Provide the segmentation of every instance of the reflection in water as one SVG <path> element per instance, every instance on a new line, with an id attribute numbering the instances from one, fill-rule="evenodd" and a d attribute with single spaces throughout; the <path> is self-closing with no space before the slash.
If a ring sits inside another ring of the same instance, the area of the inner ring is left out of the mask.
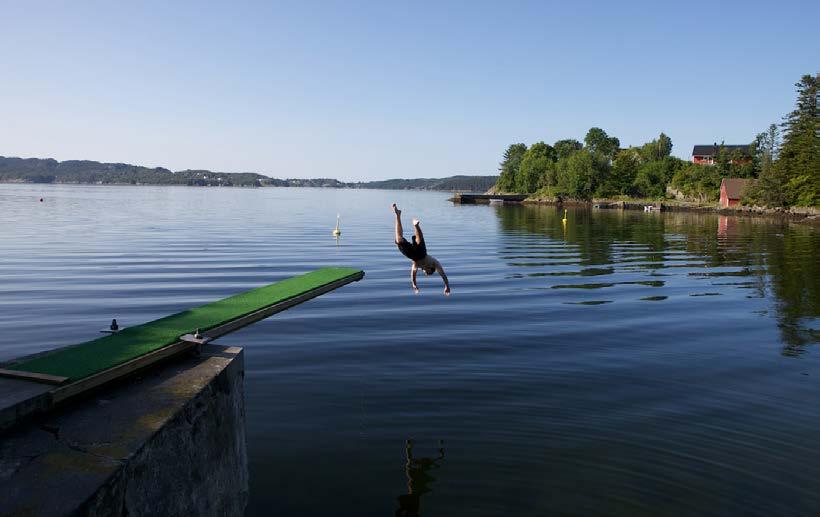
<path id="1" fill-rule="evenodd" d="M 568 223 L 562 223 L 563 210 L 557 207 L 524 206 L 520 207 L 495 207 L 503 237 L 499 253 L 508 265 L 525 271 L 507 276 L 511 279 L 524 278 L 563 279 L 596 276 L 599 282 L 563 282 L 545 286 L 556 289 L 591 290 L 607 288 L 626 289 L 624 297 L 614 302 L 634 300 L 666 302 L 657 307 L 663 307 L 676 298 L 666 290 L 691 286 L 693 281 L 706 283 L 677 296 L 700 299 L 707 303 L 731 303 L 733 311 L 742 310 L 742 300 L 771 299 L 782 338 L 784 355 L 797 355 L 806 344 L 820 342 L 820 331 L 814 326 L 820 307 L 820 261 L 815 257 L 820 245 L 818 232 L 810 227 L 782 220 L 695 213 L 666 212 L 660 217 L 633 211 L 577 209 L 571 210 Z M 740 301 L 706 302 L 710 298 L 732 293 L 713 291 L 714 287 L 745 290 Z M 664 294 L 636 293 L 628 286 L 645 286 L 657 288 Z M 643 275 L 672 277 L 664 283 L 635 278 Z M 562 303 L 591 305 L 602 301 L 581 299 Z"/>
<path id="2" fill-rule="evenodd" d="M 737 234 L 737 216 L 718 215 L 718 238 L 735 237 Z"/>
<path id="3" fill-rule="evenodd" d="M 566 230 L 552 209 L 448 205 L 445 193 L 320 189 L 211 189 L 45 185 L 0 187 L 0 248 L 0 352 L 7 358 L 86 340 L 113 317 L 128 314 L 122 325 L 146 321 L 322 266 L 345 265 L 367 269 L 367 279 L 243 329 L 240 341 L 246 352 L 245 401 L 250 489 L 248 515 L 359 516 L 420 513 L 425 517 L 509 515 L 816 515 L 820 506 L 820 448 L 815 446 L 820 417 L 809 395 L 820 387 L 820 348 L 804 345 L 816 341 L 818 297 L 818 230 L 775 221 L 735 217 L 734 230 L 719 238 L 717 215 L 571 210 Z M 447 299 L 436 292 L 408 293 L 404 265 L 389 244 L 391 230 L 384 211 L 395 198 L 424 214 L 436 243 L 435 254 L 451 265 L 458 295 Z M 417 444 L 413 452 L 432 460 L 397 465 L 396 450 L 407 436 L 449 437 L 460 445 L 439 461 L 434 440 Z M 337 248 L 328 224 L 339 211 L 349 220 Z M 552 289 L 553 284 L 614 283 L 604 289 Z M 208 246 L 194 230 L 202 226 L 201 206 L 208 206 Z M 798 360 L 778 356 L 785 345 L 787 353 L 804 351 Z M 30 202 L 46 188 L 46 206 Z M 663 287 L 628 283 L 663 279 Z M 598 306 L 563 303 L 612 301 Z M 690 297 L 703 292 L 721 292 L 721 296 Z M 511 266 L 510 262 L 552 264 Z"/>
<path id="4" fill-rule="evenodd" d="M 652 287 L 660 287 L 664 286 L 664 281 L 625 281 L 627 282 L 599 283 L 573 284 L 567 285 L 555 285 L 551 287 L 554 289 L 596 289 L 610 287 L 617 285 L 642 285 Z"/>
<path id="5" fill-rule="evenodd" d="M 408 493 L 398 496 L 399 507 L 394 514 L 398 517 L 412 517 L 420 515 L 420 500 L 421 496 L 432 491 L 431 485 L 435 478 L 427 472 L 440 467 L 439 462 L 444 459 L 444 452 L 443 441 L 439 441 L 438 457 L 432 458 L 417 458 L 413 456 L 413 441 L 408 439 L 406 445 L 406 455 L 405 472 L 407 479 L 407 487 Z"/>

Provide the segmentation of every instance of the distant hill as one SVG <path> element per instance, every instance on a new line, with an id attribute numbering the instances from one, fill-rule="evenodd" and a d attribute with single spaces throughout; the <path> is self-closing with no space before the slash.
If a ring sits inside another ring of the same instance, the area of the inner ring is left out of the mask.
<path id="1" fill-rule="evenodd" d="M 0 156 L 0 182 L 45 183 L 114 184 L 189 185 L 259 186 L 264 182 L 272 180 L 268 177 L 253 173 L 221 173 L 204 170 L 189 170 L 174 172 L 164 168 L 151 168 L 119 163 L 102 163 L 94 161 L 74 160 L 60 162 L 52 159 L 44 159 L 30 158 L 26 159 Z"/>
<path id="2" fill-rule="evenodd" d="M 493 186 L 497 180 L 499 176 L 476 176 L 458 175 L 446 178 L 392 179 L 388 180 L 354 183 L 351 185 L 356 188 L 385 189 L 405 189 L 428 190 L 459 191 L 484 192 Z"/>
<path id="3" fill-rule="evenodd" d="M 208 170 L 185 170 L 175 172 L 161 167 L 155 168 L 119 163 L 105 163 L 83 160 L 58 161 L 53 159 L 0 157 L 0 183 L 52 183 L 97 184 L 220 186 L 251 186 L 396 189 L 485 191 L 495 183 L 497 176 L 466 176 L 462 175 L 438 179 L 401 179 L 367 182 L 346 183 L 332 178 L 298 179 L 279 179 L 252 172 L 238 173 L 215 172 Z"/>

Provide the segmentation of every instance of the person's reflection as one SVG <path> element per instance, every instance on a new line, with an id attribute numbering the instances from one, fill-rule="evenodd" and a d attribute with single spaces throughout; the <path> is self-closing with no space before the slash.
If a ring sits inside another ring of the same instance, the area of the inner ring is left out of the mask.
<path id="1" fill-rule="evenodd" d="M 419 516 L 420 504 L 421 495 L 432 491 L 430 485 L 436 479 L 428 474 L 429 470 L 440 468 L 439 462 L 444 458 L 443 440 L 439 440 L 438 456 L 434 458 L 413 458 L 413 441 L 408 438 L 406 446 L 406 456 L 405 471 L 407 478 L 407 485 L 408 493 L 398 496 L 399 508 L 395 513 L 395 517 L 414 517 Z"/>

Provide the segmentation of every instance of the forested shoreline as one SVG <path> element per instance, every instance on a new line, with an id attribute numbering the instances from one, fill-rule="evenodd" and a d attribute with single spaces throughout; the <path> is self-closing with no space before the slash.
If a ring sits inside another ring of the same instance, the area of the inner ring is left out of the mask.
<path id="1" fill-rule="evenodd" d="M 106 163 L 84 160 L 59 161 L 52 159 L 0 157 L 0 183 L 31 183 L 135 185 L 226 186 L 255 187 L 314 187 L 337 188 L 394 189 L 485 191 L 495 184 L 498 176 L 481 176 L 459 175 L 443 178 L 394 179 L 365 182 L 343 182 L 332 178 L 288 179 L 278 179 L 255 173 L 229 173 L 206 170 L 185 170 L 175 172 L 165 168 L 152 168 L 121 163 Z"/>
<path id="2" fill-rule="evenodd" d="M 522 143 L 511 144 L 506 150 L 499 168 L 500 176 L 494 188 L 497 192 L 530 194 L 532 198 L 589 200 L 596 198 L 628 198 L 663 199 L 675 192 L 687 200 L 704 203 L 717 200 L 722 179 L 731 177 L 751 179 L 742 199 L 745 204 L 771 207 L 820 206 L 820 148 L 818 144 L 819 125 L 817 113 L 818 78 L 806 75 L 796 84 L 797 98 L 795 109 L 785 117 L 781 124 L 772 124 L 749 144 L 747 153 L 718 144 L 713 165 L 697 164 L 671 156 L 673 145 L 670 137 L 663 133 L 651 141 L 636 147 L 621 148 L 619 139 L 596 127 L 589 129 L 582 143 L 575 139 L 562 139 L 550 145 L 541 141 L 528 146 Z"/>

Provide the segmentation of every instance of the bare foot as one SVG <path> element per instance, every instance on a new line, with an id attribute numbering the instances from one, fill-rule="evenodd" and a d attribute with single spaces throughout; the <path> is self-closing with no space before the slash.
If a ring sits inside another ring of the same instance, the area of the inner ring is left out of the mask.
<path id="1" fill-rule="evenodd" d="M 413 219 L 412 222 L 413 226 L 418 226 L 420 223 L 421 222 L 417 219 Z"/>
<path id="2" fill-rule="evenodd" d="M 391 206 L 392 211 L 397 215 L 400 216 L 401 214 L 401 210 L 399 210 L 396 203 L 393 203 Z"/>

